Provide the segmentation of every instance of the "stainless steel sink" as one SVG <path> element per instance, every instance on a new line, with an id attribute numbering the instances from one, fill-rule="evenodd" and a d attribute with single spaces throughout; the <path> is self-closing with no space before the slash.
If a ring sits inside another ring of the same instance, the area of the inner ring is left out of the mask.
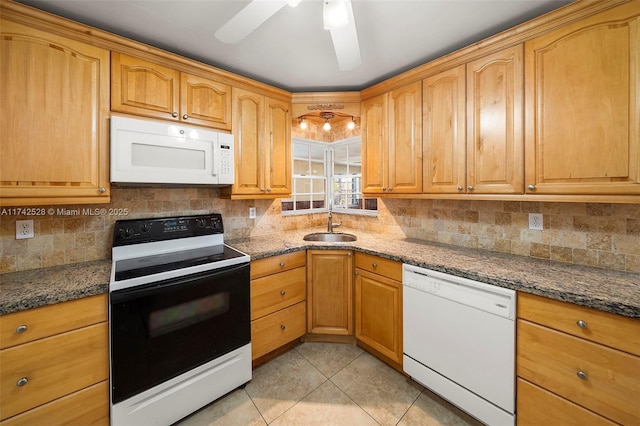
<path id="1" fill-rule="evenodd" d="M 334 242 L 350 242 L 358 240 L 355 235 L 343 233 L 312 233 L 312 234 L 305 235 L 302 240 L 309 241 Z"/>

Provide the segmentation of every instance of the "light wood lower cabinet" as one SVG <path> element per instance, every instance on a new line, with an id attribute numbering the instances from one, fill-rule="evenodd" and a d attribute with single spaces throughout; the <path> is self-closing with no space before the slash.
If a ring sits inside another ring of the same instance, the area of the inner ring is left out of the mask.
<path id="1" fill-rule="evenodd" d="M 355 335 L 357 340 L 387 358 L 401 368 L 403 352 L 402 339 L 403 332 L 402 325 L 402 264 L 397 262 L 371 255 L 357 252 L 355 258 Z"/>
<path id="2" fill-rule="evenodd" d="M 84 299 L 2 316 L 2 340 L 3 348 L 0 352 L 0 364 L 2 368 L 0 382 L 0 419 L 7 424 L 24 424 L 46 418 L 46 423 L 108 423 L 108 331 L 106 294 Z M 22 342 L 12 338 L 11 333 L 26 337 Z M 49 322 L 54 324 L 48 331 Z"/>
<path id="3" fill-rule="evenodd" d="M 527 294 L 520 293 L 518 301 L 517 342 L 517 376 L 528 383 L 520 383 L 518 388 L 525 388 L 524 393 L 518 395 L 518 424 L 551 424 L 563 414 L 556 412 L 556 407 L 576 405 L 614 422 L 622 424 L 640 424 L 640 354 L 637 336 L 640 336 L 640 321 Z M 527 399 L 531 393 L 544 400 L 554 400 L 543 410 L 532 410 Z M 538 387 L 532 390 L 526 387 L 529 383 Z"/>
<path id="4" fill-rule="evenodd" d="M 251 263 L 251 325 L 252 359 L 255 360 L 304 335 L 306 330 L 306 255 L 304 251 L 256 260 Z"/>
<path id="5" fill-rule="evenodd" d="M 307 250 L 307 332 L 313 334 L 348 335 L 353 335 L 353 253 L 349 250 Z"/>

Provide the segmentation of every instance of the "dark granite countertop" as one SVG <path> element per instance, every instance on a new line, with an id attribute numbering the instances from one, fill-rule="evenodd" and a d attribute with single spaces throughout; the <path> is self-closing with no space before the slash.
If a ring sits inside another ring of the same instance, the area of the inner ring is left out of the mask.
<path id="1" fill-rule="evenodd" d="M 225 241 L 230 245 L 250 255 L 255 259 L 307 249 L 351 249 L 507 288 L 539 295 L 633 318 L 640 318 L 640 274 L 615 271 L 474 249 L 468 249 L 353 230 L 359 239 L 355 242 L 339 243 L 306 242 L 301 238 L 306 234 L 317 230 L 306 230 Z M 110 259 L 0 275 L 0 315 L 107 292 L 111 266 Z"/>

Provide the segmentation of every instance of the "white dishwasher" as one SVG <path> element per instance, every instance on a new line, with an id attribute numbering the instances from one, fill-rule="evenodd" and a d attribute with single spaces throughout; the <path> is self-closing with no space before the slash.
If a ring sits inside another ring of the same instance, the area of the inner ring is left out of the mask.
<path id="1" fill-rule="evenodd" d="M 514 291 L 410 265 L 403 264 L 403 307 L 404 371 L 417 381 L 484 423 L 492 426 L 515 425 L 515 320 L 516 295 Z"/>

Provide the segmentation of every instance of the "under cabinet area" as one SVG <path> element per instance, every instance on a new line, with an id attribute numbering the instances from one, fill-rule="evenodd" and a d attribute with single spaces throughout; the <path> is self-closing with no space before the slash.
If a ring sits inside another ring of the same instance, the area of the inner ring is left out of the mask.
<path id="1" fill-rule="evenodd" d="M 403 346 L 402 307 L 402 263 L 372 255 L 356 252 L 355 259 L 355 335 L 359 343 L 367 346 L 389 360 L 394 367 L 402 371 Z"/>
<path id="2" fill-rule="evenodd" d="M 255 360 L 303 336 L 306 330 L 306 255 L 305 250 L 293 253 L 256 260 L 251 262 L 251 329 L 252 359 Z"/>
<path id="3" fill-rule="evenodd" d="M 115 111 L 205 126 L 223 130 L 231 130 L 231 86 L 203 77 L 179 71 L 167 66 L 119 53 L 112 52 L 111 110 Z"/>
<path id="4" fill-rule="evenodd" d="M 107 203 L 110 199 L 108 146 L 109 80 L 109 51 L 87 44 L 10 21 L 8 12 L 0 23 L 0 63 L 2 67 L 0 75 L 0 126 L 2 130 L 0 138 L 0 205 L 23 206 L 58 204 Z"/>
<path id="5" fill-rule="evenodd" d="M 349 250 L 307 250 L 307 295 L 308 299 L 307 312 L 307 332 L 311 334 L 353 336 L 353 252 Z"/>
<path id="6" fill-rule="evenodd" d="M 640 386 L 640 333 L 640 321 L 534 295 L 519 292 L 518 303 L 516 371 L 518 378 L 517 416 L 519 425 L 562 424 L 572 425 L 595 424 L 637 424 L 640 420 L 640 408 L 637 397 Z M 546 406 L 546 410 L 540 410 L 540 406 Z"/>
<path id="7" fill-rule="evenodd" d="M 0 364 L 2 368 L 0 415 L 1 425 L 61 424 L 108 424 L 109 415 L 107 298 L 105 294 L 6 315 L 0 319 Z"/>

